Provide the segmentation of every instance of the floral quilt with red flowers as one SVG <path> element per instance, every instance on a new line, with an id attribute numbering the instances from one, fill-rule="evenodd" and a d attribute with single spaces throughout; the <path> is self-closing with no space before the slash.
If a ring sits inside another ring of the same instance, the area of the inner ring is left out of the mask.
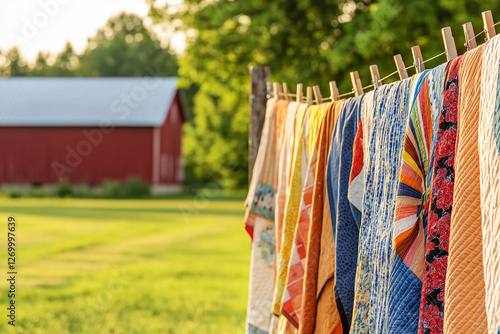
<path id="1" fill-rule="evenodd" d="M 438 334 L 443 333 L 444 303 L 444 295 L 449 245 L 450 222 L 453 202 L 455 146 L 457 135 L 457 123 L 459 88 L 458 72 L 461 62 L 461 57 L 452 60 L 448 65 L 445 74 L 443 101 L 439 120 L 434 161 L 435 166 L 430 197 L 430 208 L 426 242 L 425 259 L 425 268 L 421 299 L 420 312 L 419 334 Z"/>

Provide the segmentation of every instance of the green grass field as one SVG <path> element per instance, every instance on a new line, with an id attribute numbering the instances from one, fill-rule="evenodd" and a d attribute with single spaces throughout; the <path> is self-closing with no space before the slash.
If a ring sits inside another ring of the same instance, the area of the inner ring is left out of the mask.
<path id="1" fill-rule="evenodd" d="M 0 299 L 1 318 L 0 333 L 44 333 L 243 333 L 247 299 L 250 241 L 243 227 L 243 199 L 232 200 L 180 197 L 171 199 L 151 200 L 32 199 L 1 199 L 0 204 L 2 227 L 0 245 L 0 277 L 7 277 L 7 251 L 6 240 L 8 215 L 14 215 L 17 220 L 17 266 L 18 276 L 16 300 L 17 318 L 15 329 L 7 325 L 7 281 L 2 279 Z"/>

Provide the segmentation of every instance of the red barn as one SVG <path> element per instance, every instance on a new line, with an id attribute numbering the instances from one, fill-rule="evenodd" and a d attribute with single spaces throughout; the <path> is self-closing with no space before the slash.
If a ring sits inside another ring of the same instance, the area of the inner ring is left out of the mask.
<path id="1" fill-rule="evenodd" d="M 179 190 L 183 180 L 183 167 L 181 155 L 182 124 L 186 120 L 185 111 L 177 86 L 177 78 L 146 77 L 142 78 L 4 78 L 0 80 L 0 185 L 53 185 L 66 178 L 71 184 L 100 185 L 105 179 L 125 181 L 128 177 L 138 177 L 144 182 L 152 185 L 153 191 L 162 192 Z"/>

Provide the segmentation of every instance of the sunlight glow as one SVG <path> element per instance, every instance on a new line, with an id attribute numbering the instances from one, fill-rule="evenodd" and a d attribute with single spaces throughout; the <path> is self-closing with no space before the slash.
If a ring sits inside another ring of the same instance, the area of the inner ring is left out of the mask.
<path id="1" fill-rule="evenodd" d="M 64 47 L 67 41 L 71 42 L 76 52 L 81 52 L 87 44 L 87 39 L 95 34 L 96 30 L 104 25 L 109 18 L 123 11 L 135 13 L 144 18 L 148 14 L 149 7 L 144 0 L 49 0 L 22 0 L 16 1 L 0 0 L 0 50 L 7 50 L 16 45 L 20 48 L 22 55 L 30 62 L 35 59 L 39 51 L 48 52 L 54 54 L 60 52 Z M 170 32 L 163 32 L 160 36 L 165 40 L 163 44 L 167 44 L 169 39 L 174 50 L 180 53 L 185 49 L 185 37 L 182 33 Z M 180 0 L 168 0 L 169 3 L 178 4 Z"/>

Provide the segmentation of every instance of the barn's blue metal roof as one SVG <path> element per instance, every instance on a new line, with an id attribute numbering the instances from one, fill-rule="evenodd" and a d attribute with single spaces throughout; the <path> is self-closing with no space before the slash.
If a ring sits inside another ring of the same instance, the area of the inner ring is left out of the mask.
<path id="1" fill-rule="evenodd" d="M 164 121 L 177 91 L 177 85 L 178 79 L 173 77 L 139 77 L 92 78 L 88 77 L 71 78 L 49 77 L 0 78 L 0 126 L 134 126 L 160 126 Z"/>

